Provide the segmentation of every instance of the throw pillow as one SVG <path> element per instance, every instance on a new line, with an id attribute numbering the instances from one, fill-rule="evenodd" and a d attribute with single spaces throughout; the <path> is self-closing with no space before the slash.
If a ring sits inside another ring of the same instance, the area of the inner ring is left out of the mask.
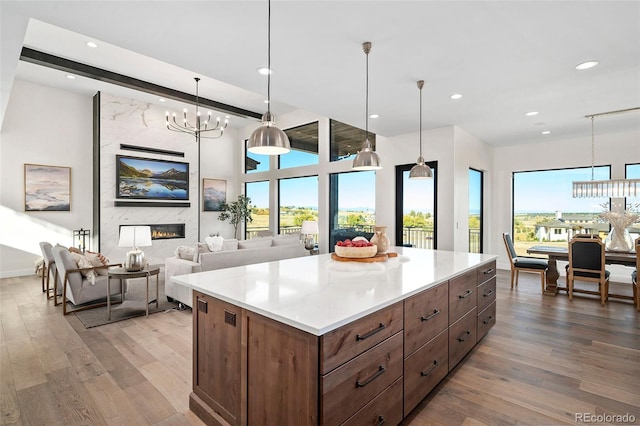
<path id="1" fill-rule="evenodd" d="M 205 237 L 205 242 L 211 252 L 216 252 L 221 251 L 224 242 L 224 238 L 220 236 L 210 236 L 206 238 Z"/>
<path id="2" fill-rule="evenodd" d="M 109 263 L 108 259 L 100 253 L 92 252 L 87 250 L 84 257 L 89 260 L 93 267 L 107 266 Z M 107 275 L 108 271 L 106 267 L 104 268 L 99 268 L 94 271 L 99 275 Z"/>
<path id="3" fill-rule="evenodd" d="M 272 238 L 264 237 L 266 238 L 255 238 L 250 240 L 238 241 L 238 249 L 264 248 L 271 247 L 272 243 Z"/>
<path id="4" fill-rule="evenodd" d="M 200 254 L 210 252 L 208 245 L 206 243 L 198 242 L 195 246 L 194 254 L 193 258 L 193 262 L 199 263 L 199 260 Z"/>
<path id="5" fill-rule="evenodd" d="M 221 249 L 221 251 L 230 251 L 237 250 L 238 248 L 238 240 L 236 239 L 226 239 L 225 241 L 224 239 Z"/>
<path id="6" fill-rule="evenodd" d="M 86 257 L 79 253 L 70 251 L 72 257 L 77 265 L 78 269 L 89 268 L 93 268 L 92 263 Z M 96 274 L 95 270 L 91 269 L 88 269 L 80 271 L 81 273 L 87 280 L 91 285 L 95 285 Z"/>
<path id="7" fill-rule="evenodd" d="M 195 251 L 194 247 L 181 245 L 183 246 L 178 246 L 175 251 L 175 257 L 179 259 L 189 260 L 192 261 L 194 257 L 194 253 Z"/>
<path id="8" fill-rule="evenodd" d="M 301 233 L 294 233 L 292 234 L 278 235 L 273 238 L 273 246 L 283 246 L 296 245 L 301 243 Z"/>

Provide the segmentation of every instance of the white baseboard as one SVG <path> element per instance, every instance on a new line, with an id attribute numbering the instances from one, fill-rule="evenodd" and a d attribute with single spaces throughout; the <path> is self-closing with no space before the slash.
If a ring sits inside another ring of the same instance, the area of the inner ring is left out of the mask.
<path id="1" fill-rule="evenodd" d="M 32 267 L 28 269 L 15 270 L 5 271 L 0 271 L 0 278 L 9 278 L 14 277 L 27 276 L 32 275 L 37 276 L 34 271 Z"/>

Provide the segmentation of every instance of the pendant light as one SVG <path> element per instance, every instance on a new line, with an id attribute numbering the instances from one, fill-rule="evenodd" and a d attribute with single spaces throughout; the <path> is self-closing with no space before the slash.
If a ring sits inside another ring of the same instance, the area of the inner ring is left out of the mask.
<path id="1" fill-rule="evenodd" d="M 267 77 L 268 82 L 267 87 L 267 111 L 262 117 L 262 125 L 252 133 L 248 141 L 248 145 L 247 150 L 252 153 L 266 155 L 279 155 L 287 153 L 291 151 L 289 138 L 283 131 L 275 126 L 275 116 L 271 114 L 270 107 L 271 103 L 270 96 L 270 83 L 271 67 L 270 63 L 271 49 L 271 40 L 270 42 L 271 33 L 270 29 L 271 25 L 271 1 L 268 1 L 268 62 L 267 66 L 268 70 Z"/>
<path id="2" fill-rule="evenodd" d="M 368 59 L 371 48 L 371 42 L 365 42 L 361 45 L 366 56 L 366 112 L 365 141 L 362 150 L 358 152 L 353 162 L 352 170 L 377 170 L 382 169 L 380 158 L 372 149 L 372 147 L 368 137 L 369 134 L 368 129 L 368 122 L 369 118 L 368 107 L 369 77 L 369 63 Z"/>
<path id="3" fill-rule="evenodd" d="M 602 115 L 608 115 L 621 113 L 640 110 L 640 106 L 626 109 L 588 115 L 584 117 L 591 119 L 591 151 L 592 156 L 591 169 L 591 181 L 574 181 L 572 185 L 573 198 L 605 198 L 628 197 L 636 197 L 640 196 L 640 179 L 622 179 L 594 180 L 595 136 L 595 118 Z"/>
<path id="4" fill-rule="evenodd" d="M 420 93 L 420 113 L 419 140 L 419 156 L 416 164 L 411 169 L 409 175 L 409 179 L 427 179 L 432 178 L 432 171 L 430 167 L 426 165 L 422 153 L 422 90 L 424 86 L 424 80 L 420 80 L 416 82 Z"/>

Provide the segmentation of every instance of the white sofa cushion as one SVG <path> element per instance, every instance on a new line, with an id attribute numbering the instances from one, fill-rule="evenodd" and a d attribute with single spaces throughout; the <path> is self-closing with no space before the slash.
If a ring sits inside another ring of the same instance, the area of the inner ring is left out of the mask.
<path id="1" fill-rule="evenodd" d="M 181 245 L 177 247 L 174 253 L 176 258 L 181 259 L 189 260 L 193 260 L 194 256 L 194 251 L 195 251 L 194 247 Z"/>
<path id="2" fill-rule="evenodd" d="M 221 251 L 227 251 L 238 250 L 238 246 L 239 242 L 237 239 L 225 239 L 223 242 Z"/>
<path id="3" fill-rule="evenodd" d="M 301 233 L 294 233 L 290 234 L 278 235 L 273 238 L 272 246 L 279 246 L 299 244 L 301 243 Z"/>
<path id="4" fill-rule="evenodd" d="M 250 240 L 244 240 L 238 242 L 238 249 L 244 249 L 263 248 L 272 247 L 272 237 L 265 237 L 263 238 L 254 238 Z"/>

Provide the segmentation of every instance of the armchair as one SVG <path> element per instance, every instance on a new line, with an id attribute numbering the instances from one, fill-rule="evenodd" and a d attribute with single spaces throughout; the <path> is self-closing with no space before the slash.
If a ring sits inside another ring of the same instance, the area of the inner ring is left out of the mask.
<path id="1" fill-rule="evenodd" d="M 513 290 L 514 284 L 514 276 L 515 278 L 515 285 L 518 286 L 519 271 L 538 273 L 541 275 L 541 287 L 543 294 L 545 290 L 545 279 L 548 268 L 548 261 L 546 260 L 532 257 L 518 256 L 514 247 L 512 239 L 509 233 L 503 233 L 503 239 L 511 267 L 511 287 Z"/>
<path id="2" fill-rule="evenodd" d="M 106 306 L 108 279 L 108 275 L 97 275 L 93 284 L 81 273 L 100 269 L 104 269 L 113 266 L 121 266 L 121 264 L 105 265 L 100 267 L 78 268 L 78 267 L 70 252 L 64 247 L 53 247 L 52 251 L 59 279 L 55 280 L 54 285 L 54 305 L 58 306 L 58 285 L 62 285 L 62 302 L 64 315 L 73 312 L 102 306 Z M 111 295 L 117 295 L 121 294 L 121 284 L 118 280 L 117 284 L 111 286 Z M 75 307 L 72 311 L 67 310 L 67 301 L 71 302 Z M 88 302 L 97 302 L 92 304 Z"/>
<path id="3" fill-rule="evenodd" d="M 601 305 L 604 306 L 608 298 L 609 280 L 610 273 L 605 268 L 605 245 L 597 235 L 589 237 L 574 237 L 569 243 L 569 264 L 567 268 L 567 283 L 569 298 L 571 301 L 573 296 L 575 280 L 594 282 L 598 283 L 598 291 L 581 290 L 582 293 L 595 294 L 600 296 Z"/>
<path id="4" fill-rule="evenodd" d="M 57 280 L 57 271 L 55 268 L 55 259 L 53 258 L 52 247 L 53 247 L 50 243 L 46 242 L 40 242 L 39 244 L 42 252 L 44 264 L 43 263 L 42 284 L 42 292 L 46 292 L 48 299 L 52 298 L 51 292 L 52 288 L 50 286 L 50 277 L 52 272 L 54 272 L 54 280 Z"/>
<path id="5" fill-rule="evenodd" d="M 638 271 L 640 271 L 640 237 L 638 237 L 635 242 L 636 260 L 636 269 L 632 273 L 632 278 L 633 294 L 634 304 L 636 307 L 637 311 L 640 311 L 640 293 L 638 279 Z"/>

